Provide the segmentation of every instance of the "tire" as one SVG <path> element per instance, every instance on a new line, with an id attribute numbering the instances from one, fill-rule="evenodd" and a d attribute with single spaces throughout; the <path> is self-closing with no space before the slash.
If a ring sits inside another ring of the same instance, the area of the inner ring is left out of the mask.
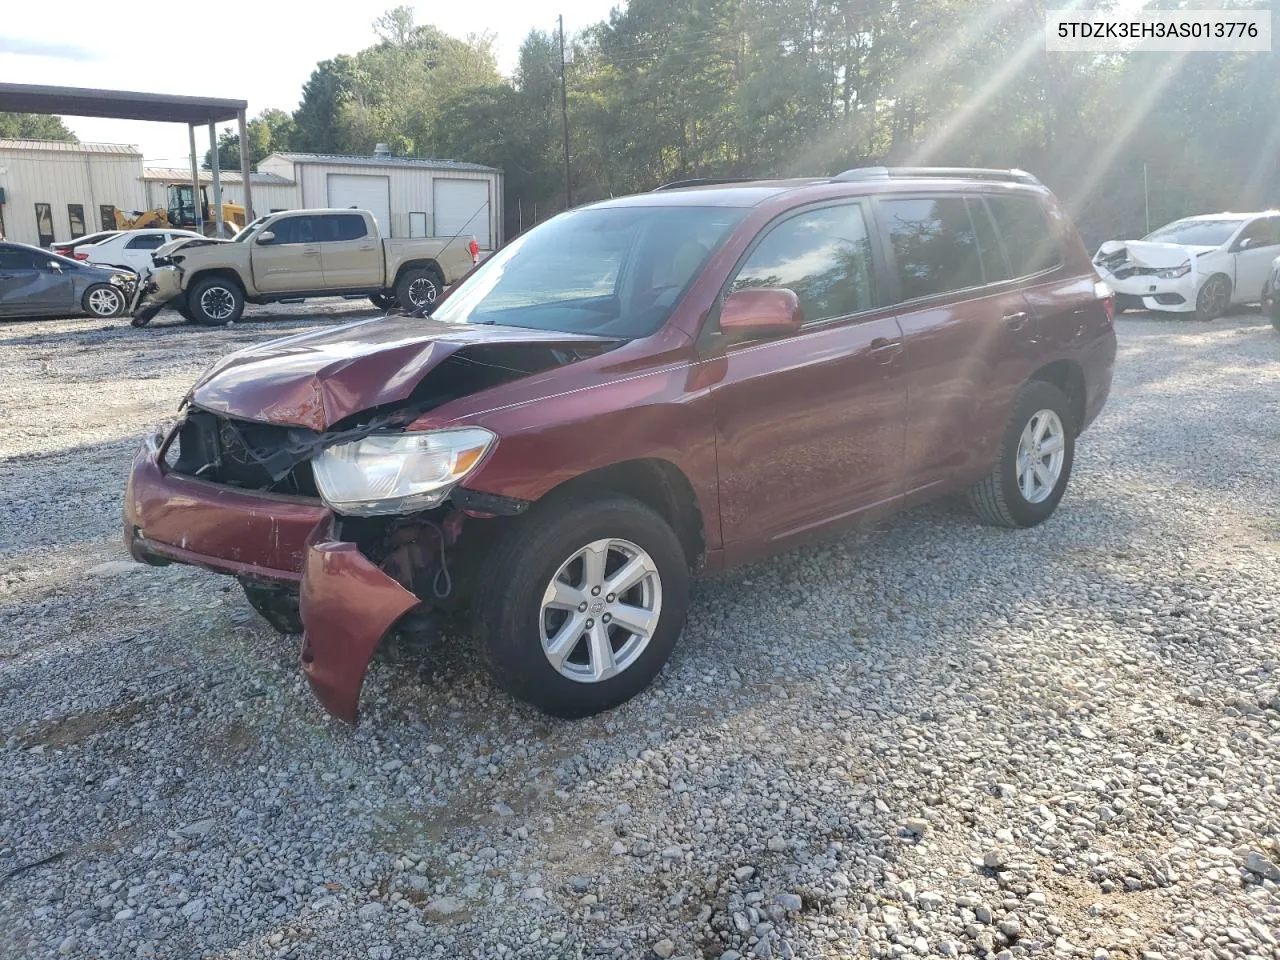
<path id="1" fill-rule="evenodd" d="M 369 298 L 373 305 L 379 309 L 387 311 L 396 309 L 399 305 L 399 301 L 395 296 L 384 294 L 375 294 Z"/>
<path id="2" fill-rule="evenodd" d="M 124 293 L 111 284 L 103 283 L 90 286 L 82 298 L 82 308 L 84 312 L 96 318 L 103 319 L 112 319 L 119 316 L 124 312 L 128 305 Z"/>
<path id="3" fill-rule="evenodd" d="M 197 281 L 190 289 L 187 296 L 188 309 L 197 323 L 208 326 L 220 326 L 237 321 L 243 313 L 244 303 L 243 293 L 238 284 L 221 277 L 216 276 Z"/>
<path id="4" fill-rule="evenodd" d="M 561 500 L 546 504 L 523 517 L 496 548 L 489 565 L 488 583 L 496 585 L 473 599 L 474 626 L 491 673 L 503 689 L 548 714 L 563 718 L 581 718 L 618 706 L 647 687 L 666 662 L 687 618 L 690 570 L 682 545 L 672 528 L 651 508 L 631 498 L 609 495 L 581 502 Z M 613 603 L 606 592 L 591 593 L 583 550 L 607 542 L 610 548 L 595 555 L 605 557 L 603 590 L 607 589 L 607 578 L 641 553 L 649 559 L 648 572 Z M 625 602 L 633 616 L 639 607 L 656 613 L 645 643 L 618 620 L 602 630 L 605 620 Z M 554 579 L 562 575 L 567 581 L 562 598 L 580 596 L 587 609 L 545 608 Z M 594 669 L 606 659 L 591 654 L 591 640 L 609 644 L 608 659 L 621 668 L 616 674 Z M 559 668 L 545 649 L 562 637 Z M 574 634 L 574 618 L 582 627 Z"/>
<path id="5" fill-rule="evenodd" d="M 433 266 L 406 268 L 396 281 L 395 295 L 399 305 L 407 311 L 412 312 L 426 307 L 435 302 L 443 291 L 444 281 L 439 269 Z"/>
<path id="6" fill-rule="evenodd" d="M 1272 304 L 1270 317 L 1272 326 L 1276 331 L 1280 332 L 1280 299 L 1276 299 L 1278 300 Z"/>
<path id="7" fill-rule="evenodd" d="M 970 505 L 979 518 L 989 524 L 1010 528 L 1028 528 L 1043 522 L 1054 512 L 1067 487 L 1074 461 L 1074 435 L 1077 429 L 1067 397 L 1055 386 L 1046 382 L 1034 380 L 1026 383 L 1015 399 L 1009 422 L 1004 431 L 999 456 L 990 474 L 969 489 L 968 496 Z M 1025 471 L 1019 471 L 1020 451 L 1024 443 L 1024 433 L 1033 431 L 1047 422 L 1048 431 L 1039 442 L 1044 443 L 1055 435 L 1060 437 L 1061 459 L 1055 459 L 1051 451 L 1040 458 L 1048 477 L 1053 480 L 1052 487 L 1045 483 L 1043 474 L 1034 472 L 1030 483 L 1031 497 L 1026 496 Z M 1057 463 L 1056 476 L 1052 473 Z"/>
<path id="8" fill-rule="evenodd" d="M 1224 274 L 1213 274 L 1202 285 L 1197 295 L 1194 319 L 1204 322 L 1212 321 L 1225 313 L 1230 304 L 1231 292 L 1231 282 Z"/>
<path id="9" fill-rule="evenodd" d="M 284 635 L 302 634 L 303 628 L 299 611 L 299 598 L 297 592 L 286 587 L 277 587 L 250 580 L 239 580 L 249 604 L 278 632 Z"/>

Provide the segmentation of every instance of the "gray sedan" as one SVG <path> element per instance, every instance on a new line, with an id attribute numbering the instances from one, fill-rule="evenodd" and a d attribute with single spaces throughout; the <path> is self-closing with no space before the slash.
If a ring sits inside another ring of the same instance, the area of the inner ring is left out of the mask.
<path id="1" fill-rule="evenodd" d="M 96 318 L 107 319 L 122 315 L 131 299 L 138 278 L 133 273 L 113 268 L 99 267 L 50 253 L 39 248 L 14 242 L 0 242 L 0 317 L 69 316 L 84 313 Z"/>

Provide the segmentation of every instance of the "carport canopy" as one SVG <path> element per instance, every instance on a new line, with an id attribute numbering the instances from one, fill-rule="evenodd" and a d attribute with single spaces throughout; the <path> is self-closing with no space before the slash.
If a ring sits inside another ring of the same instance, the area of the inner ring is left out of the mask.
<path id="1" fill-rule="evenodd" d="M 199 189 L 194 130 L 197 124 L 207 124 L 210 132 L 214 197 L 219 233 L 222 227 L 221 196 L 215 124 L 233 119 L 238 121 L 241 144 L 246 144 L 246 101 L 139 92 L 6 83 L 0 83 L 0 112 L 30 113 L 163 122 L 186 123 L 189 127 L 194 196 L 198 197 Z M 247 221 L 253 218 L 248 150 L 241 149 L 241 161 Z"/>

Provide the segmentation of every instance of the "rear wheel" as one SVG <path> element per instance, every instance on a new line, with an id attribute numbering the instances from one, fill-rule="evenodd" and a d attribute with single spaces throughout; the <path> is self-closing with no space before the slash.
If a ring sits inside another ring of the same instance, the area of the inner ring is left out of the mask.
<path id="1" fill-rule="evenodd" d="M 117 288 L 109 284 L 96 284 L 87 289 L 82 299 L 82 307 L 86 313 L 98 318 L 107 319 L 116 317 L 123 313 L 127 304 L 123 293 Z"/>
<path id="2" fill-rule="evenodd" d="M 686 620 L 690 571 L 681 543 L 665 520 L 649 507 L 627 497 L 607 496 L 581 503 L 565 501 L 547 505 L 523 518 L 494 553 L 489 582 L 497 586 L 475 600 L 476 627 L 492 674 L 505 690 L 554 716 L 577 719 L 620 705 L 647 687 L 667 660 Z"/>
<path id="3" fill-rule="evenodd" d="M 1196 300 L 1195 320 L 1210 321 L 1224 314 L 1230 304 L 1231 294 L 1231 284 L 1229 278 L 1221 274 L 1213 274 L 1201 287 Z"/>
<path id="4" fill-rule="evenodd" d="M 221 277 L 211 277 L 199 281 L 193 285 L 188 294 L 188 308 L 197 323 L 210 326 L 220 326 L 238 320 L 243 313 L 244 303 L 243 294 L 238 285 L 234 282 Z"/>
<path id="5" fill-rule="evenodd" d="M 1055 385 L 1036 380 L 1026 383 L 1015 400 L 1012 413 L 1004 433 L 999 457 L 990 474 L 971 488 L 968 495 L 970 504 L 979 518 L 990 524 L 1013 528 L 1031 527 L 1044 521 L 1053 513 L 1065 492 L 1073 464 L 1075 426 L 1067 397 Z"/>
<path id="6" fill-rule="evenodd" d="M 431 266 L 407 268 L 397 280 L 395 289 L 396 299 L 403 308 L 409 311 L 419 310 L 434 303 L 443 291 L 444 281 L 438 269 Z"/>

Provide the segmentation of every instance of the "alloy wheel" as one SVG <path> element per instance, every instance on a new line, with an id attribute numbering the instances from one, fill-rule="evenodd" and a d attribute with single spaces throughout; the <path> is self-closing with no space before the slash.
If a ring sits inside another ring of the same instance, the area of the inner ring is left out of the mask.
<path id="1" fill-rule="evenodd" d="M 1033 504 L 1043 502 L 1051 495 L 1060 478 L 1065 456 L 1065 430 L 1062 420 L 1052 409 L 1041 409 L 1030 418 L 1021 434 L 1017 451 L 1016 472 L 1020 493 L 1025 501 Z"/>
<path id="2" fill-rule="evenodd" d="M 436 300 L 439 294 L 439 290 L 435 282 L 429 277 L 417 277 L 409 286 L 409 298 L 413 307 L 418 307 L 432 303 Z"/>
<path id="3" fill-rule="evenodd" d="M 576 682 L 595 683 L 614 677 L 631 667 L 644 651 L 657 628 L 662 608 L 662 586 L 656 563 L 644 549 L 627 540 L 602 538 L 584 546 L 563 562 L 545 589 L 539 614 L 542 649 L 550 664 L 563 676 Z"/>
<path id="4" fill-rule="evenodd" d="M 213 286 L 208 288 L 201 294 L 200 305 L 202 312 L 211 319 L 218 321 L 224 320 L 231 316 L 234 311 L 235 302 L 232 293 L 225 288 Z"/>
<path id="5" fill-rule="evenodd" d="M 93 291 L 89 294 L 88 303 L 91 312 L 100 317 L 113 317 L 123 308 L 123 296 L 116 290 L 104 287 Z"/>

